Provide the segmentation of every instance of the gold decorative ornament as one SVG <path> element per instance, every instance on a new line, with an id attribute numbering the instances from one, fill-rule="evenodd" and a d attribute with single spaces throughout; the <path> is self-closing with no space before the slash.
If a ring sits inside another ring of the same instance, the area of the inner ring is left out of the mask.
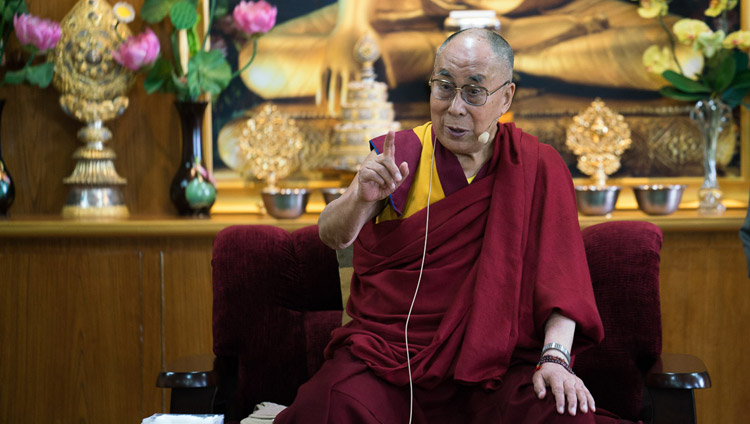
<path id="1" fill-rule="evenodd" d="M 497 17 L 496 11 L 492 10 L 452 10 L 444 21 L 444 29 L 447 31 L 458 31 L 470 28 L 484 28 L 499 31 L 501 26 L 501 22 Z"/>
<path id="2" fill-rule="evenodd" d="M 109 3 L 102 0 L 79 0 L 61 22 L 61 38 L 50 57 L 56 66 L 52 84 L 61 92 L 60 105 L 68 115 L 86 124 L 77 134 L 84 146 L 77 149 L 73 156 L 77 161 L 74 172 L 62 181 L 71 187 L 62 213 L 65 218 L 122 218 L 130 216 L 120 188 L 126 184 L 126 180 L 118 175 L 113 162 L 116 156 L 113 150 L 103 144 L 111 138 L 111 132 L 102 124 L 121 115 L 128 106 L 129 101 L 125 94 L 133 82 L 133 73 L 114 61 L 111 52 L 117 49 L 120 43 L 132 34 L 124 23 L 118 22 Z"/>
<path id="3" fill-rule="evenodd" d="M 392 103 L 387 101 L 387 84 L 375 80 L 376 76 L 373 64 L 381 56 L 375 39 L 366 33 L 356 44 L 353 53 L 356 61 L 361 64 L 361 80 L 348 83 L 347 100 L 342 103 L 340 122 L 335 125 L 329 160 L 329 167 L 336 170 L 356 172 L 359 165 L 370 152 L 369 140 L 373 138 L 384 134 L 390 130 L 400 130 L 400 124 L 394 121 L 394 112 Z"/>
<path id="4" fill-rule="evenodd" d="M 597 97 L 583 113 L 575 116 L 572 123 L 567 127 L 566 145 L 578 158 L 577 168 L 584 173 L 591 176 L 596 186 L 605 186 L 606 178 L 620 168 L 620 157 L 631 144 L 631 132 L 622 115 L 618 114 L 607 108 L 601 99 Z"/>
<path id="5" fill-rule="evenodd" d="M 255 177 L 266 182 L 267 189 L 275 189 L 278 181 L 286 177 L 298 168 L 300 163 L 300 152 L 303 147 L 303 138 L 294 120 L 279 111 L 276 105 L 269 103 L 265 103 L 258 108 L 258 112 L 246 120 L 240 131 L 237 147 L 240 166 L 243 174 Z"/>
<path id="6" fill-rule="evenodd" d="M 326 168 L 330 150 L 333 128 L 337 121 L 316 110 L 314 105 L 274 104 L 278 112 L 293 120 L 304 142 L 299 156 L 304 159 L 300 161 L 299 168 L 293 173 L 307 176 L 320 173 L 320 170 Z M 265 105 L 265 102 L 244 112 L 241 116 L 234 119 L 222 126 L 217 137 L 217 144 L 219 156 L 226 166 L 247 178 L 253 178 L 244 170 L 245 160 L 239 149 L 240 140 L 246 128 L 246 120 L 258 114 Z"/>

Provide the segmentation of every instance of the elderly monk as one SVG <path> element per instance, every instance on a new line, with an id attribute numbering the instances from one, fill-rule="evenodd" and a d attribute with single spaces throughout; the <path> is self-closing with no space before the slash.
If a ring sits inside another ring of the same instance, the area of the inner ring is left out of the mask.
<path id="1" fill-rule="evenodd" d="M 300 388 L 294 403 L 277 417 L 275 423 L 408 423 L 413 413 L 413 423 L 570 423 L 617 422 L 616 418 L 594 414 L 596 403 L 582 381 L 570 371 L 570 356 L 603 339 L 603 330 L 594 300 L 578 222 L 571 175 L 556 151 L 510 124 L 499 124 L 497 119 L 509 109 L 515 90 L 512 78 L 513 52 L 501 36 L 487 30 L 471 29 L 451 35 L 438 50 L 431 79 L 431 123 L 371 140 L 373 149 L 346 192 L 323 211 L 318 224 L 322 241 L 337 250 L 354 244 L 354 275 L 346 310 L 353 320 L 333 333 L 322 369 Z"/>

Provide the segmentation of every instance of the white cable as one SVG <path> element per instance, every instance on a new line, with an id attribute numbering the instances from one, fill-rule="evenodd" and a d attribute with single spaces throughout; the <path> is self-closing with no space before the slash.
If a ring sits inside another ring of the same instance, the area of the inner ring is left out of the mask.
<path id="1" fill-rule="evenodd" d="M 410 363 L 410 359 L 408 339 L 408 327 L 411 315 L 422 278 L 423 271 L 426 255 L 428 230 L 429 226 L 429 215 L 431 191 L 433 178 L 433 169 L 435 153 L 435 137 L 433 134 L 432 145 L 432 152 L 430 168 L 430 174 L 426 213 L 425 233 L 423 253 L 419 275 L 413 298 L 409 310 L 405 324 L 405 341 L 410 394 L 409 424 L 412 424 L 414 398 L 413 387 L 413 383 Z"/>

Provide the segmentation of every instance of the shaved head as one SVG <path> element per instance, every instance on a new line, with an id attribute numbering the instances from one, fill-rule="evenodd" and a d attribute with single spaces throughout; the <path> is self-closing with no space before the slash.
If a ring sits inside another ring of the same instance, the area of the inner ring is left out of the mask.
<path id="1" fill-rule="evenodd" d="M 512 49 L 506 40 L 494 31 L 482 28 L 469 28 L 454 33 L 447 38 L 438 49 L 436 55 L 436 59 L 441 55 L 446 46 L 456 39 L 467 37 L 471 37 L 477 40 L 487 42 L 490 46 L 495 58 L 500 65 L 507 66 L 509 72 L 512 74 L 514 63 L 514 55 Z"/>

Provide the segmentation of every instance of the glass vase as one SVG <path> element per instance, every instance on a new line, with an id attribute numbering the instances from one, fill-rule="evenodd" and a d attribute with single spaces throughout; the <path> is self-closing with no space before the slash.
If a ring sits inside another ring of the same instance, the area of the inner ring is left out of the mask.
<path id="1" fill-rule="evenodd" d="M 0 140 L 0 218 L 8 217 L 8 211 L 14 201 L 15 193 L 15 186 L 13 181 L 2 156 L 2 150 L 1 137 Z M 0 123 L 1 123 L 3 107 L 5 103 L 5 99 L 0 99 Z"/>
<path id="2" fill-rule="evenodd" d="M 705 216 L 714 216 L 721 215 L 727 210 L 722 201 L 723 195 L 718 182 L 716 166 L 716 156 L 717 142 L 722 131 L 727 130 L 732 123 L 732 109 L 720 100 L 708 99 L 698 101 L 690 114 L 691 119 L 696 123 L 702 135 L 704 156 L 703 158 L 704 180 L 698 192 L 699 203 L 698 214 Z"/>
<path id="3" fill-rule="evenodd" d="M 180 216 L 205 217 L 210 216 L 210 210 L 215 201 L 216 195 L 215 183 L 207 170 L 203 161 L 203 136 L 202 131 L 204 115 L 208 102 L 174 102 L 180 118 L 182 134 L 182 152 L 180 165 L 170 187 L 170 197 Z"/>

